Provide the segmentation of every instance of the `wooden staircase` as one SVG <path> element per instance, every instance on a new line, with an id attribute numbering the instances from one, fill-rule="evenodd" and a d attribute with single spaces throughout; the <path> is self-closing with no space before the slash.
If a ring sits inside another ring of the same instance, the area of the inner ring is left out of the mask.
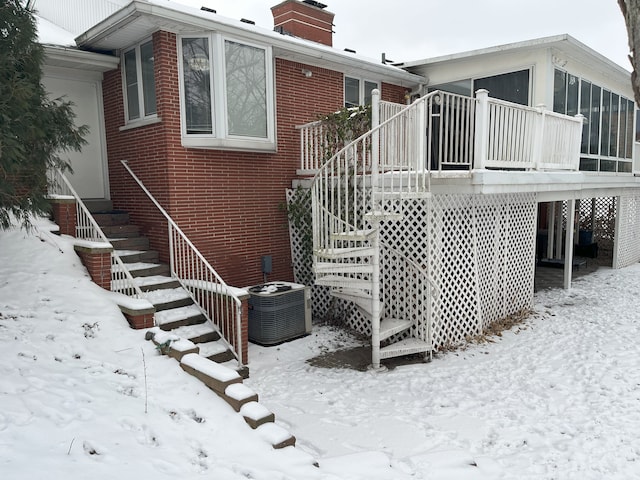
<path id="1" fill-rule="evenodd" d="M 197 345 L 201 356 L 215 362 L 220 363 L 236 371 L 246 379 L 250 373 L 246 366 L 239 366 L 233 354 L 221 337 L 217 328 L 208 321 L 194 301 L 190 293 L 182 287 L 179 281 L 171 276 L 169 265 L 160 262 L 158 252 L 150 249 L 149 239 L 141 234 L 139 227 L 130 223 L 128 212 L 113 209 L 110 204 L 103 201 L 96 203 L 89 201 L 86 205 L 114 248 L 137 285 L 144 293 L 146 298 L 156 308 L 155 323 L 160 329 Z"/>

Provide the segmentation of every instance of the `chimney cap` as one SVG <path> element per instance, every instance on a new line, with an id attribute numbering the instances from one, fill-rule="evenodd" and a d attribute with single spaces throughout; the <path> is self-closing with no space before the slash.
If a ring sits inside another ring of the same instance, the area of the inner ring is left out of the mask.
<path id="1" fill-rule="evenodd" d="M 324 9 L 327 8 L 327 5 L 319 2 L 315 0 L 303 0 L 302 3 L 308 4 L 308 5 L 316 7 L 320 9 Z"/>

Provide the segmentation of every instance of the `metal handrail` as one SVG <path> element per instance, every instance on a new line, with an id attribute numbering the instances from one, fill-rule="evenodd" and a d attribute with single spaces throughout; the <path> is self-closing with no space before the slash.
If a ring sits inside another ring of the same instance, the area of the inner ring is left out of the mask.
<path id="1" fill-rule="evenodd" d="M 220 330 L 222 339 L 233 354 L 241 367 L 247 360 L 243 358 L 242 345 L 242 302 L 238 296 L 209 263 L 131 169 L 125 160 L 120 162 L 160 212 L 166 219 L 168 226 L 171 274 L 189 293 L 207 319 Z M 226 301 L 222 299 L 231 299 Z"/>
<path id="2" fill-rule="evenodd" d="M 89 241 L 102 242 L 111 245 L 111 244 L 91 213 L 88 209 L 67 178 L 60 169 L 49 170 L 48 190 L 50 198 L 58 195 L 74 197 L 76 206 L 76 238 Z M 111 291 L 116 291 L 134 298 L 144 298 L 144 294 L 136 283 L 114 248 L 111 252 Z"/>

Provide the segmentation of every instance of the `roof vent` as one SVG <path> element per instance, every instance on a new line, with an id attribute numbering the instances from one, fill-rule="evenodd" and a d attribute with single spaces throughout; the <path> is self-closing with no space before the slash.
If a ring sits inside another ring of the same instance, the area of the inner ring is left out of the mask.
<path id="1" fill-rule="evenodd" d="M 213 9 L 207 7 L 201 6 L 200 10 L 203 11 L 205 11 L 211 13 L 217 13 L 217 11 Z"/>
<path id="2" fill-rule="evenodd" d="M 302 4 L 303 3 L 307 4 L 320 9 L 324 9 L 328 6 L 314 0 L 303 0 Z"/>
<path id="3" fill-rule="evenodd" d="M 253 25 L 255 25 L 255 21 L 249 20 L 250 19 L 241 18 L 240 20 L 241 22 Z"/>

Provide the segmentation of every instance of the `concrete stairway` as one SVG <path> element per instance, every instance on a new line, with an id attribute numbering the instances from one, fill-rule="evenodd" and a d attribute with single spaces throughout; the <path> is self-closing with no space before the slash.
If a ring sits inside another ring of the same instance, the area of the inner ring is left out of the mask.
<path id="1" fill-rule="evenodd" d="M 198 345 L 200 355 L 213 361 L 224 364 L 246 378 L 249 374 L 247 366 L 239 366 L 232 353 L 221 338 L 217 328 L 208 321 L 190 295 L 171 274 L 169 265 L 160 262 L 158 252 L 150 249 L 149 239 L 142 235 L 138 226 L 130 224 L 128 212 L 113 209 L 110 203 L 105 201 L 95 202 L 87 201 L 87 206 L 118 254 L 136 283 L 156 309 L 155 318 L 156 325 L 162 330 Z"/>

